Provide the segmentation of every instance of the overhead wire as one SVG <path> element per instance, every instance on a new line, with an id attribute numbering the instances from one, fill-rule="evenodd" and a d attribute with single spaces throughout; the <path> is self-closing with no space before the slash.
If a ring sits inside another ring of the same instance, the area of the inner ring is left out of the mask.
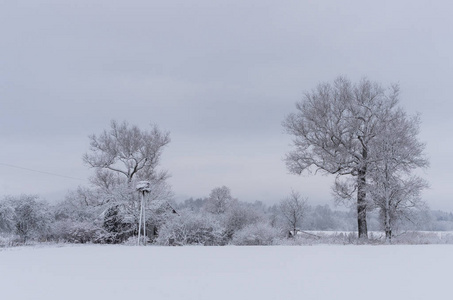
<path id="1" fill-rule="evenodd" d="M 80 178 L 63 175 L 50 172 L 37 170 L 14 165 L 3 163 L 0 162 L 0 165 L 18 169 L 34 172 L 49 175 L 64 178 L 81 181 L 85 181 L 85 180 Z"/>

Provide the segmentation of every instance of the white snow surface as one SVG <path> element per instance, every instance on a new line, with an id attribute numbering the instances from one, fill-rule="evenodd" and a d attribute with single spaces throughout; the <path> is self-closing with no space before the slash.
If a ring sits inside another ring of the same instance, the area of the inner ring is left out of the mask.
<path id="1" fill-rule="evenodd" d="M 219 300 L 224 299 L 349 299 L 369 300 L 374 299 L 448 299 L 453 294 L 451 274 L 453 270 L 453 245 L 387 246 L 319 246 L 218 247 L 144 247 L 122 246 L 91 246 L 0 249 L 0 298 L 17 300 L 24 299 L 64 300 L 75 299 L 166 299 L 170 300 L 197 299 Z"/>

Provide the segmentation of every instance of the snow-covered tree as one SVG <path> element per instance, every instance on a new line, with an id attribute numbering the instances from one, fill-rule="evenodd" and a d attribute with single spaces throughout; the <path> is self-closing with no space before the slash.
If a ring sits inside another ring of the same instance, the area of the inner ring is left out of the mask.
<path id="1" fill-rule="evenodd" d="M 391 241 L 393 225 L 396 221 L 404 217 L 409 218 L 413 209 L 425 207 L 420 195 L 423 189 L 427 187 L 427 182 L 418 176 L 412 174 L 418 168 L 426 168 L 428 165 L 428 161 L 424 154 L 425 145 L 418 140 L 419 127 L 420 121 L 418 116 L 409 118 L 403 110 L 399 110 L 394 113 L 388 115 L 385 119 L 384 125 L 381 128 L 381 133 L 374 142 L 372 150 L 375 161 L 370 167 L 370 176 L 369 193 L 374 203 L 380 210 L 387 241 Z"/>
<path id="2" fill-rule="evenodd" d="M 179 209 L 187 209 L 194 212 L 200 212 L 205 206 L 205 202 L 207 201 L 206 197 L 205 199 L 201 198 L 193 199 L 194 198 L 190 198 L 183 201 L 183 202 L 178 204 L 177 207 Z"/>
<path id="3" fill-rule="evenodd" d="M 52 236 L 55 240 L 76 243 L 97 242 L 101 236 L 105 235 L 105 231 L 102 227 L 101 213 L 103 212 L 103 206 L 96 205 L 98 200 L 95 196 L 94 191 L 87 188 L 78 187 L 78 189 L 68 192 L 64 200 L 56 204 L 52 207 L 52 211 L 54 218 L 51 228 Z"/>
<path id="4" fill-rule="evenodd" d="M 13 232 L 14 228 L 14 207 L 13 207 L 11 202 L 4 199 L 2 200 L 0 200 L 0 233 L 9 233 Z"/>
<path id="5" fill-rule="evenodd" d="M 53 209 L 56 221 L 65 220 L 70 220 L 76 222 L 95 221 L 102 212 L 102 203 L 105 199 L 102 195 L 98 194 L 96 190 L 83 187 L 79 187 L 75 190 L 69 191 L 64 200 L 56 204 Z"/>
<path id="6" fill-rule="evenodd" d="M 279 208 L 283 221 L 285 229 L 293 231 L 294 236 L 302 223 L 303 219 L 306 215 L 308 209 L 307 200 L 301 196 L 299 192 L 292 191 L 290 195 L 285 199 L 280 202 Z"/>
<path id="7" fill-rule="evenodd" d="M 141 129 L 134 125 L 132 126 L 125 122 L 120 124 L 113 119 L 109 131 L 105 130 L 99 135 L 90 135 L 90 152 L 85 154 L 83 158 L 85 163 L 101 172 L 92 180 L 99 186 L 103 185 L 107 188 L 118 180 L 118 175 L 122 175 L 129 184 L 135 178 L 142 180 L 163 180 L 168 177 L 167 173 L 162 171 L 158 172 L 157 168 L 160 162 L 162 151 L 166 147 L 170 141 L 169 133 L 162 131 L 155 125 L 149 131 Z"/>
<path id="8" fill-rule="evenodd" d="M 206 202 L 205 207 L 206 211 L 215 214 L 221 214 L 225 213 L 234 200 L 232 196 L 231 197 L 231 192 L 229 188 L 225 186 L 221 186 L 223 187 L 218 187 L 213 189 L 210 194 Z"/>
<path id="9" fill-rule="evenodd" d="M 345 176 L 354 178 L 354 188 L 356 196 L 357 219 L 359 238 L 367 238 L 367 225 L 366 221 L 367 205 L 367 182 L 370 165 L 375 159 L 371 154 L 375 153 L 372 148 L 374 140 L 381 134 L 383 116 L 397 109 L 398 99 L 398 86 L 392 86 L 388 89 L 384 89 L 378 84 L 365 79 L 356 84 L 352 84 L 349 80 L 340 76 L 333 84 L 326 83 L 318 85 L 315 90 L 306 93 L 302 101 L 296 104 L 297 112 L 290 114 L 283 123 L 284 128 L 293 136 L 294 149 L 286 156 L 286 163 L 290 172 L 297 174 L 311 171 L 337 175 L 338 180 Z"/>
<path id="10" fill-rule="evenodd" d="M 52 216 L 50 212 L 50 208 L 47 203 L 39 200 L 38 196 L 34 195 L 21 195 L 16 197 L 11 196 L 5 197 L 5 201 L 11 203 L 9 204 L 14 210 L 13 219 L 14 231 L 21 239 L 24 244 L 30 239 L 42 237 L 48 234 L 52 220 Z"/>
<path id="11" fill-rule="evenodd" d="M 84 162 L 95 169 L 95 175 L 90 179 L 94 189 L 84 191 L 85 199 L 90 205 L 103 207 L 104 227 L 112 236 L 108 238 L 113 242 L 120 242 L 137 233 L 140 207 L 140 198 L 135 188 L 135 182 L 142 180 L 149 181 L 151 186 L 150 191 L 147 195 L 145 209 L 152 210 L 150 202 L 155 201 L 165 202 L 172 198 L 171 188 L 167 183 L 168 173 L 158 169 L 163 150 L 170 141 L 169 133 L 162 131 L 155 125 L 149 130 L 143 130 L 126 122 L 120 124 L 116 121 L 112 121 L 109 130 L 105 130 L 99 135 L 90 135 L 90 151 L 84 155 Z"/>

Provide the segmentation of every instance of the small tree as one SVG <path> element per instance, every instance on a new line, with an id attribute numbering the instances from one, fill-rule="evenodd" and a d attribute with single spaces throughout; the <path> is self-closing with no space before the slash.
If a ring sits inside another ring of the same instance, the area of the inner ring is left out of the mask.
<path id="1" fill-rule="evenodd" d="M 221 186 L 223 187 L 218 187 L 213 189 L 210 194 L 206 202 L 206 206 L 205 207 L 206 211 L 207 211 L 214 214 L 222 214 L 226 212 L 227 210 L 231 205 L 233 201 L 233 199 L 231 195 L 231 192 L 229 188 L 225 186 Z"/>
<path id="2" fill-rule="evenodd" d="M 396 221 L 404 217 L 409 218 L 411 210 L 424 207 L 424 203 L 421 200 L 420 194 L 423 189 L 427 187 L 427 182 L 420 177 L 412 175 L 413 170 L 420 168 L 426 168 L 428 165 L 428 161 L 424 154 L 425 145 L 417 140 L 419 130 L 420 118 L 417 116 L 410 118 L 401 110 L 397 110 L 395 113 L 389 114 L 381 128 L 382 132 L 374 142 L 373 148 L 375 160 L 370 169 L 370 182 L 369 186 L 370 194 L 375 205 L 380 209 L 381 217 L 386 236 L 387 242 L 391 241 L 393 227 Z"/>
<path id="3" fill-rule="evenodd" d="M 425 209 L 425 204 L 421 197 L 421 191 L 428 186 L 425 180 L 417 176 L 413 176 L 406 179 L 396 178 L 389 181 L 384 180 L 375 182 L 372 186 L 373 188 L 370 194 L 373 198 L 375 205 L 379 208 L 381 225 L 384 229 L 387 243 L 390 243 L 393 235 L 393 231 L 397 222 L 406 220 L 413 221 L 413 218 L 416 217 L 415 211 Z"/>
<path id="4" fill-rule="evenodd" d="M 289 197 L 281 201 L 279 208 L 284 221 L 285 227 L 289 228 L 293 232 L 293 236 L 296 236 L 298 228 L 301 224 L 307 212 L 308 207 L 306 199 L 301 197 L 300 193 L 292 191 Z"/>

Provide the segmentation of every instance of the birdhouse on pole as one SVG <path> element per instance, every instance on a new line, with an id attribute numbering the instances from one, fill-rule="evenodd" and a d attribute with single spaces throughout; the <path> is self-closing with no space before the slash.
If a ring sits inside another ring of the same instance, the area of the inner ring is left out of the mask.
<path id="1" fill-rule="evenodd" d="M 138 236 L 137 245 L 140 245 L 140 241 L 142 224 L 142 218 L 143 220 L 143 245 L 146 245 L 146 226 L 145 205 L 145 194 L 150 192 L 151 190 L 151 183 L 148 181 L 141 181 L 137 183 L 136 188 L 139 193 L 140 193 L 141 197 L 140 210 L 139 225 Z"/>

